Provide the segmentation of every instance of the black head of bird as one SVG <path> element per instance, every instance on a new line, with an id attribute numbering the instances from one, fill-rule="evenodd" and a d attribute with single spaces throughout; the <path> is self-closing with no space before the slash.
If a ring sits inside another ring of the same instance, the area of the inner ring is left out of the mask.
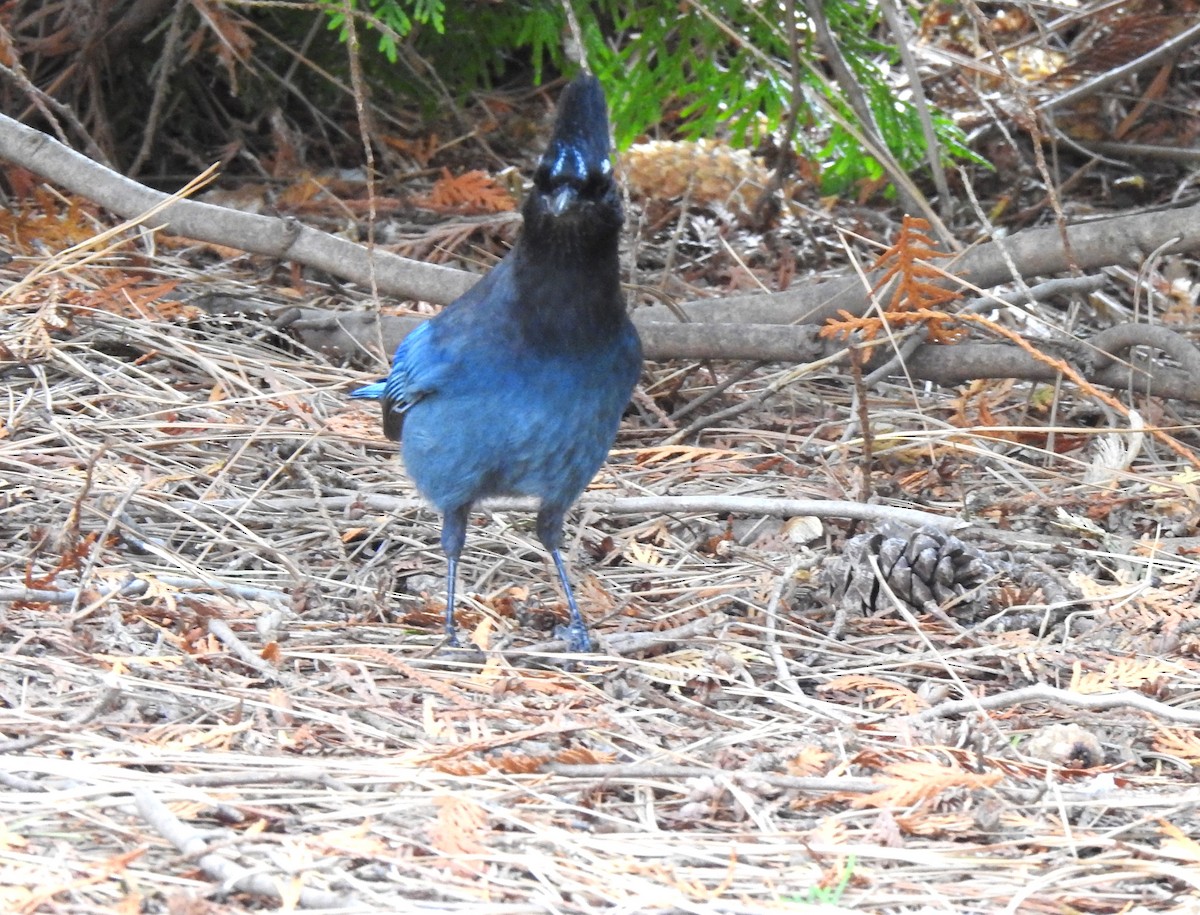
<path id="1" fill-rule="evenodd" d="M 545 232 L 563 234 L 577 227 L 590 233 L 617 236 L 623 220 L 620 197 L 612 169 L 606 101 L 599 81 L 591 74 L 578 77 L 566 87 L 560 99 L 554 132 L 534 174 L 534 189 L 522 207 L 526 232 L 536 235 Z"/>

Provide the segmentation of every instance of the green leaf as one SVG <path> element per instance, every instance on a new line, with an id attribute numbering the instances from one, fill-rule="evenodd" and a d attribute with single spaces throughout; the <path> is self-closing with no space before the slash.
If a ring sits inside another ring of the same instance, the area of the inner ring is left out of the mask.
<path id="1" fill-rule="evenodd" d="M 734 0 L 693 0 L 683 15 L 676 0 L 594 0 L 590 3 L 573 2 L 582 30 L 585 59 L 607 90 L 617 145 L 623 148 L 647 133 L 680 138 L 720 137 L 735 145 L 750 145 L 780 130 L 792 104 L 792 85 L 781 63 L 790 59 L 790 39 L 774 7 Z M 417 54 L 429 61 L 444 83 L 463 95 L 486 85 L 515 66 L 529 66 L 536 84 L 551 70 L 574 69 L 564 56 L 565 16 L 559 0 L 350 0 L 351 7 L 380 33 L 378 51 L 389 65 L 397 63 L 399 39 L 413 42 Z M 925 169 L 925 138 L 914 105 L 896 95 L 891 74 L 900 57 L 897 50 L 878 36 L 887 35 L 874 0 L 825 0 L 824 9 L 848 65 L 868 101 L 886 147 L 905 170 Z M 882 176 L 882 168 L 820 107 L 808 104 L 797 114 L 804 128 L 794 140 L 797 151 L 820 167 L 824 192 L 841 193 Z M 987 164 L 969 149 L 965 137 L 950 120 L 935 112 L 935 128 L 945 160 Z M 804 68 L 799 76 L 811 92 L 826 94 L 849 124 L 855 122 L 853 111 L 821 80 Z M 319 0 L 330 25 L 346 40 L 344 0 Z M 812 54 L 812 35 L 802 30 L 802 54 Z"/>

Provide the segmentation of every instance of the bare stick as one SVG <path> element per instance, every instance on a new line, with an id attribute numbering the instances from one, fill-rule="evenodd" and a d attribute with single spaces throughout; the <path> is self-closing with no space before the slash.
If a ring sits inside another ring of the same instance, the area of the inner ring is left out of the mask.
<path id="1" fill-rule="evenodd" d="M 284 680 L 281 672 L 276 669 L 259 654 L 244 643 L 223 620 L 213 618 L 209 620 L 208 627 L 209 632 L 226 646 L 239 660 L 259 673 L 267 682 L 278 683 Z"/>
<path id="2" fill-rule="evenodd" d="M 219 855 L 209 851 L 209 845 L 198 831 L 179 820 L 162 801 L 146 789 L 137 789 L 133 792 L 139 814 L 160 835 L 167 840 L 182 854 L 197 861 L 202 870 L 211 878 L 222 882 L 222 890 L 245 892 L 283 902 L 280 886 L 286 885 L 289 881 L 268 873 L 250 871 Z M 344 909 L 353 905 L 347 896 L 320 890 L 301 888 L 294 902 L 305 908 Z"/>
<path id="3" fill-rule="evenodd" d="M 152 222 L 173 234 L 236 247 L 245 251 L 301 262 L 346 278 L 370 289 L 373 269 L 381 291 L 429 301 L 444 302 L 457 297 L 474 283 L 476 278 L 465 272 L 418 262 L 377 250 L 372 252 L 347 240 L 305 226 L 295 219 L 260 216 L 195 201 L 178 200 L 166 207 Z M 167 196 L 102 166 L 52 138 L 5 115 L 0 115 L 0 157 L 22 166 L 126 218 L 137 218 L 161 205 Z"/>
<path id="4" fill-rule="evenodd" d="M 137 597 L 149 591 L 154 581 L 181 589 L 207 591 L 229 594 L 247 600 L 257 600 L 281 606 L 287 606 L 291 599 L 284 592 L 221 581 L 215 578 L 197 578 L 155 573 L 152 578 L 131 576 L 121 583 L 106 589 L 96 589 L 94 606 L 116 596 Z M 42 603 L 54 605 L 73 604 L 87 589 L 68 587 L 58 589 L 25 587 L 14 581 L 7 583 L 0 581 L 0 602 Z"/>
<path id="5" fill-rule="evenodd" d="M 965 521 L 919 510 L 838 500 L 727 496 L 722 495 L 682 496 L 615 497 L 592 493 L 579 501 L 580 507 L 595 508 L 609 514 L 653 514 L 666 513 L 739 514 L 778 517 L 807 516 L 878 522 L 890 520 L 912 525 L 929 525 L 944 530 L 956 530 L 969 526 Z M 175 507 L 192 514 L 247 509 L 271 512 L 313 508 L 318 500 L 306 498 L 189 500 L 174 503 Z M 329 510 L 343 510 L 352 506 L 391 513 L 414 510 L 427 505 L 422 500 L 373 494 L 357 496 L 332 496 L 321 499 L 319 503 Z M 478 506 L 480 511 L 537 510 L 537 500 L 525 498 L 483 499 Z"/>
<path id="6" fill-rule="evenodd" d="M 7 754 L 24 752 L 49 740 L 56 734 L 65 732 L 72 733 L 82 726 L 115 707 L 122 694 L 120 688 L 107 685 L 96 701 L 76 715 L 60 723 L 48 723 L 46 732 L 34 736 L 8 741 L 0 745 L 0 754 Z"/>
<path id="7" fill-rule="evenodd" d="M 1143 55 L 1121 66 L 1106 69 L 1094 78 L 1080 83 L 1059 95 L 1045 101 L 1038 105 L 1036 111 L 1043 112 L 1058 108 L 1094 94 L 1109 85 L 1169 57 L 1180 53 L 1200 37 L 1200 23 L 1196 23 L 1171 39 Z"/>
<path id="8" fill-rule="evenodd" d="M 988 710 L 1011 707 L 1036 702 L 1043 702 L 1091 710 L 1104 710 L 1121 707 L 1130 707 L 1168 721 L 1196 726 L 1200 724 L 1200 711 L 1177 708 L 1155 700 L 1143 694 L 1127 690 L 1098 694 L 1082 694 L 1043 684 L 1036 684 L 980 698 L 972 698 L 945 702 L 910 716 L 913 720 L 923 720 L 947 717 L 981 709 Z"/>
<path id="9" fill-rule="evenodd" d="M 788 776 L 759 771 L 752 772 L 688 766 L 664 766 L 637 764 L 606 764 L 576 765 L 549 763 L 543 767 L 545 771 L 564 777 L 597 779 L 604 781 L 621 781 L 654 779 L 671 780 L 690 778 L 710 778 L 717 781 L 734 780 L 761 782 L 780 788 L 819 792 L 839 792 L 868 793 L 880 790 L 880 784 L 869 779 L 852 777 L 832 778 Z"/>

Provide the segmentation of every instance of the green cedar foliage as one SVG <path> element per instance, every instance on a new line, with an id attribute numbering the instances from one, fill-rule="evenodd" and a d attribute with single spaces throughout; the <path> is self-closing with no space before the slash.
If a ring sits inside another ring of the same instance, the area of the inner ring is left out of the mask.
<path id="1" fill-rule="evenodd" d="M 783 3 L 739 0 L 578 0 L 573 4 L 581 26 L 588 63 L 607 89 L 618 146 L 623 148 L 648 132 L 663 132 L 674 138 L 725 137 L 735 145 L 749 146 L 781 128 L 791 103 L 792 87 L 788 70 L 790 31 L 783 26 Z M 537 83 L 548 68 L 559 72 L 573 69 L 563 52 L 567 26 L 561 0 L 349 0 L 368 29 L 379 33 L 378 52 L 395 63 L 398 41 L 409 39 L 449 88 L 461 94 L 483 87 L 517 63 L 531 67 Z M 887 76 L 900 57 L 881 28 L 876 4 L 864 0 L 827 0 L 826 15 L 851 70 L 862 87 L 885 143 L 905 170 L 921 169 L 925 162 L 925 142 L 913 103 L 898 97 Z M 820 166 L 824 193 L 851 193 L 860 182 L 878 180 L 884 172 L 847 130 L 826 116 L 820 106 L 806 102 L 799 119 L 797 153 Z M 846 121 L 854 123 L 853 111 L 831 89 L 816 67 L 804 66 L 800 75 L 805 100 L 823 93 Z M 981 162 L 967 147 L 965 136 L 947 117 L 937 115 L 934 123 L 946 157 Z M 330 28 L 345 31 L 344 0 L 324 0 Z M 800 19 L 801 60 L 819 65 L 814 40 Z"/>

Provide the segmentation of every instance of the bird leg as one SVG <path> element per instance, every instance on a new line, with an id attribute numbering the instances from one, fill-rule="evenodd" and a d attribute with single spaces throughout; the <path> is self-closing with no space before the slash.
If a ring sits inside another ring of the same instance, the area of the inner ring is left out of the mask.
<path id="1" fill-rule="evenodd" d="M 558 548 L 550 548 L 550 554 L 557 569 L 569 608 L 569 621 L 566 625 L 556 627 L 555 636 L 563 639 L 568 643 L 568 650 L 574 652 L 591 652 L 594 646 L 585 621 L 576 603 L 563 559 Z"/>
<path id="2" fill-rule="evenodd" d="M 454 616 L 455 604 L 455 585 L 457 574 L 458 561 L 457 557 L 448 557 L 447 586 L 447 602 L 445 612 L 444 628 L 446 640 L 450 647 L 457 648 L 462 647 L 457 635 L 456 625 Z"/>
<path id="3" fill-rule="evenodd" d="M 606 457 L 642 365 L 641 347 L 621 289 L 620 239 L 623 223 L 622 197 L 613 174 L 606 100 L 597 77 L 585 72 L 570 82 L 562 93 L 553 133 L 535 172 L 534 187 L 522 205 L 522 229 L 508 256 L 435 317 L 413 330 L 397 348 L 387 380 L 360 388 L 355 396 L 380 400 L 387 438 L 402 442 L 405 466 L 417 489 L 443 513 L 442 546 L 448 561 L 445 631 L 448 644 L 459 647 L 454 618 L 456 573 L 465 538 L 468 513 L 473 502 L 492 496 L 525 496 L 538 499 L 537 536 L 555 563 L 571 615 L 558 631 L 574 653 L 591 651 L 591 639 L 575 599 L 560 552 L 564 516 Z M 518 430 L 489 436 L 491 430 Z"/>
<path id="4" fill-rule="evenodd" d="M 555 504 L 543 504 L 537 514 L 537 536 L 554 561 L 569 608 L 569 620 L 567 625 L 556 627 L 555 635 L 567 642 L 569 650 L 573 652 L 589 652 L 593 650 L 593 643 L 582 615 L 575 600 L 565 565 L 560 553 L 560 547 L 565 509 Z"/>
<path id="5" fill-rule="evenodd" d="M 447 601 L 444 626 L 446 638 L 449 645 L 455 648 L 462 647 L 457 635 L 454 615 L 455 611 L 455 589 L 459 559 L 465 542 L 466 528 L 470 507 L 469 503 L 444 510 L 441 543 L 448 560 L 447 581 Z"/>

